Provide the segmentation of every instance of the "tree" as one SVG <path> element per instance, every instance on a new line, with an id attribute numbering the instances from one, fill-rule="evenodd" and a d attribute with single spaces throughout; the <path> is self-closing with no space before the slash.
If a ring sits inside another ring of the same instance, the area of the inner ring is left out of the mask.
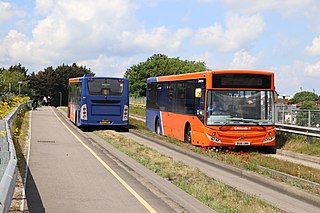
<path id="1" fill-rule="evenodd" d="M 85 74 L 89 74 L 93 76 L 95 74 L 84 66 L 77 66 L 75 63 L 71 66 L 62 64 L 64 65 L 59 66 L 55 69 L 52 67 L 48 67 L 43 70 L 36 73 L 33 72 L 29 77 L 30 81 L 30 85 L 35 94 L 42 96 L 50 96 L 51 104 L 57 106 L 60 104 L 60 94 L 62 97 L 62 105 L 67 105 L 68 85 L 68 79 L 71 78 L 83 76 Z"/>
<path id="2" fill-rule="evenodd" d="M 319 123 L 320 117 L 320 113 L 316 111 L 313 111 L 318 109 L 316 102 L 318 99 L 319 101 L 319 96 L 314 93 L 305 91 L 303 91 L 295 94 L 293 99 L 290 100 L 291 103 L 301 104 L 300 107 L 301 110 L 297 112 L 296 119 L 297 119 L 296 124 L 300 126 L 309 126 L 309 125 L 314 127 Z"/>
<path id="3" fill-rule="evenodd" d="M 8 69 L 2 68 L 0 70 L 0 93 L 5 94 L 11 93 L 16 94 L 28 94 L 28 96 L 30 92 L 29 87 L 29 81 L 27 77 L 27 72 L 28 70 L 20 64 L 12 66 Z"/>
<path id="4" fill-rule="evenodd" d="M 206 70 L 205 63 L 203 62 L 199 62 L 184 60 L 177 58 L 170 58 L 165 55 L 161 54 L 155 54 L 146 60 L 148 61 L 139 63 L 138 65 L 133 65 L 126 71 L 124 76 L 129 79 L 130 85 L 130 94 L 135 97 L 145 97 L 146 83 L 147 78 L 161 76 L 178 74 L 196 72 L 202 71 Z"/>
<path id="5" fill-rule="evenodd" d="M 300 109 L 307 110 L 316 110 L 318 109 L 315 101 L 305 100 L 307 101 L 304 101 L 302 105 L 301 104 Z"/>
<path id="6" fill-rule="evenodd" d="M 290 103 L 296 104 L 299 103 L 306 101 L 315 101 L 319 100 L 319 96 L 316 94 L 312 92 L 307 91 L 304 91 L 296 93 L 292 99 L 291 98 Z"/>

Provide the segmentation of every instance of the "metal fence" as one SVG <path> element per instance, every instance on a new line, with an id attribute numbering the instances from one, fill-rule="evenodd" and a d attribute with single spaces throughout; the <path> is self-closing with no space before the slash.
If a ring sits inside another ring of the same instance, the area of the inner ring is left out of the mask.
<path id="1" fill-rule="evenodd" d="M 133 104 L 144 105 L 145 107 L 146 103 L 146 98 L 144 97 L 130 97 L 129 100 L 130 104 Z"/>
<path id="2" fill-rule="evenodd" d="M 292 125 L 309 127 L 320 128 L 320 110 L 300 110 L 294 107 L 294 106 L 287 105 L 284 105 L 280 106 L 276 106 L 275 115 L 275 122 L 281 124 L 285 124 Z"/>

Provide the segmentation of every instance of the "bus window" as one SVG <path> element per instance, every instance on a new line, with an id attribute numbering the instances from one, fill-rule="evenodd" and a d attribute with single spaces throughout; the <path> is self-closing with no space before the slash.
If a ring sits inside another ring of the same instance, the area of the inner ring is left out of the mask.
<path id="1" fill-rule="evenodd" d="M 120 96 L 122 95 L 124 86 L 123 87 L 124 82 L 118 79 L 106 78 L 90 78 L 92 79 L 88 79 L 88 91 L 90 95 L 105 96 Z"/>

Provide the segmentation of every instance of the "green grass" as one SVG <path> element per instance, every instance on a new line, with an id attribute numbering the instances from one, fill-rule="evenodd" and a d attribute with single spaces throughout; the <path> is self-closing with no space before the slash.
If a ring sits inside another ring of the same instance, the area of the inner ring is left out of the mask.
<path id="1" fill-rule="evenodd" d="M 279 142 L 279 147 L 280 145 L 281 149 L 287 150 L 303 154 L 312 155 L 310 156 L 320 157 L 320 138 L 311 138 L 311 143 L 308 143 L 308 140 L 306 136 L 297 135 L 285 133 L 280 133 L 280 131 L 277 135 L 277 142 Z"/>
<path id="2" fill-rule="evenodd" d="M 256 197 L 248 195 L 207 176 L 198 169 L 190 167 L 181 162 L 176 161 L 171 158 L 159 153 L 151 148 L 142 145 L 115 132 L 106 130 L 108 131 L 96 131 L 97 134 L 115 147 L 162 177 L 167 179 L 177 186 L 213 209 L 219 212 L 281 212 L 280 210 L 263 201 Z"/>
<path id="3" fill-rule="evenodd" d="M 145 117 L 146 115 L 146 111 L 145 107 L 137 105 L 130 105 L 130 113 L 138 115 L 143 116 Z"/>
<path id="4" fill-rule="evenodd" d="M 27 107 L 23 107 L 17 115 L 12 124 L 11 128 L 11 133 L 15 148 L 18 161 L 18 167 L 21 177 L 24 178 L 26 165 L 26 159 L 27 151 L 25 148 L 26 141 L 28 140 L 29 123 L 30 115 L 30 109 Z"/>
<path id="5" fill-rule="evenodd" d="M 320 183 L 320 172 L 318 169 L 312 168 L 297 164 L 291 162 L 285 161 L 262 154 L 255 151 L 245 151 L 230 149 L 217 149 L 203 148 L 190 145 L 173 138 L 158 135 L 146 129 L 144 122 L 138 121 L 134 119 L 130 119 L 130 124 L 134 126 L 135 130 L 145 135 L 163 140 L 176 145 L 184 149 L 192 151 L 200 154 L 206 156 L 216 159 L 241 168 L 259 173 L 280 181 L 289 183 L 290 184 L 314 193 L 320 194 L 320 189 L 311 187 L 302 183 L 297 184 L 293 183 L 289 180 L 280 176 L 266 172 L 265 170 L 261 170 L 258 166 L 262 166 L 271 169 L 288 174 L 289 175 L 305 179 L 313 182 Z"/>

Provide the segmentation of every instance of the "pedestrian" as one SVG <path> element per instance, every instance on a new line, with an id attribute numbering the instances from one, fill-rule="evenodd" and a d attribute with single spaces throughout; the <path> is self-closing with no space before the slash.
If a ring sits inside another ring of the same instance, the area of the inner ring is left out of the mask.
<path id="1" fill-rule="evenodd" d="M 45 95 L 43 98 L 42 104 L 43 106 L 47 106 L 47 97 Z"/>
<path id="2" fill-rule="evenodd" d="M 32 109 L 35 110 L 38 106 L 38 97 L 36 96 L 34 96 L 32 102 Z"/>

